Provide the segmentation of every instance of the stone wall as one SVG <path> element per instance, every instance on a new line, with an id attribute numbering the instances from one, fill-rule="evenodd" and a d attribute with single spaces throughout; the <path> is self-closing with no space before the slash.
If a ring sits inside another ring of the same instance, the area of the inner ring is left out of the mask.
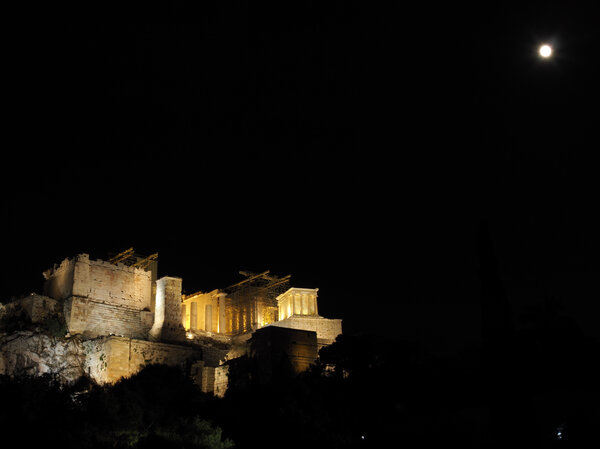
<path id="1" fill-rule="evenodd" d="M 215 377 L 215 367 L 205 366 L 202 369 L 202 373 L 200 381 L 200 387 L 203 392 L 208 393 L 214 393 Z"/>
<path id="2" fill-rule="evenodd" d="M 89 338 L 112 334 L 135 338 L 146 338 L 153 322 L 151 310 L 152 283 L 150 271 L 121 264 L 113 264 L 100 260 L 91 260 L 87 254 L 81 254 L 71 259 L 64 259 L 61 264 L 44 272 L 45 281 L 44 288 L 45 294 L 56 300 L 64 301 L 63 309 L 68 329 L 71 334 L 81 334 Z"/>
<path id="3" fill-rule="evenodd" d="M 59 312 L 58 301 L 55 300 L 46 296 L 32 294 L 19 300 L 23 308 L 31 319 L 32 323 L 42 323 L 47 318 L 55 313 Z"/>
<path id="4" fill-rule="evenodd" d="M 336 337 L 342 333 L 342 319 L 329 319 L 321 317 L 309 316 L 291 316 L 291 317 L 272 323 L 272 326 L 282 327 L 294 329 L 305 330 L 316 332 L 319 348 L 325 345 L 333 343 Z"/>
<path id="5" fill-rule="evenodd" d="M 44 334 L 30 331 L 21 331 L 10 335 L 0 334 L 0 374 L 12 376 L 39 376 L 45 374 L 55 375 L 64 383 L 74 382 L 82 376 L 87 375 L 100 384 L 117 382 L 121 377 L 128 377 L 138 372 L 145 366 L 151 364 L 163 364 L 174 366 L 199 360 L 202 354 L 199 350 L 189 346 L 175 345 L 111 336 L 82 341 L 78 338 L 54 338 Z"/>
<path id="6" fill-rule="evenodd" d="M 218 397 L 223 397 L 227 391 L 228 385 L 228 378 L 229 368 L 227 365 L 213 366 L 206 366 L 202 360 L 192 365 L 191 376 L 194 381 L 200 388 L 203 393 L 211 393 Z"/>
<path id="7" fill-rule="evenodd" d="M 215 396 L 220 397 L 224 396 L 227 390 L 228 386 L 228 381 L 229 367 L 226 365 L 222 365 L 215 368 L 215 373 L 214 380 L 215 378 L 214 388 L 213 392 Z"/>
<path id="8" fill-rule="evenodd" d="M 115 265 L 99 260 L 97 261 L 90 261 L 89 265 L 88 292 L 87 296 L 99 301 L 140 310 L 145 309 L 150 310 L 151 304 L 151 294 L 152 288 L 151 273 L 142 269 L 126 266 L 122 264 Z M 79 264 L 82 272 L 85 268 L 85 264 Z M 76 279 L 83 279 L 77 277 L 78 270 L 75 271 Z"/>
<path id="9" fill-rule="evenodd" d="M 73 259 L 68 258 L 62 261 L 60 265 L 54 265 L 54 267 L 43 272 L 43 275 L 45 279 L 43 290 L 43 294 L 57 300 L 64 300 L 72 295 L 74 278 L 74 269 L 77 258 L 85 255 L 80 255 Z"/>
<path id="10" fill-rule="evenodd" d="M 199 346 L 202 348 L 203 360 L 208 366 L 217 366 L 230 358 L 232 353 L 233 346 L 230 338 L 216 334 L 214 335 L 205 335 L 194 332 L 190 332 L 194 344 Z"/>
<path id="11" fill-rule="evenodd" d="M 152 312 L 113 305 L 96 301 L 88 298 L 73 297 L 65 301 L 65 315 L 68 329 L 71 334 L 81 334 L 88 338 L 110 335 L 115 335 L 133 338 L 146 338 L 153 322 L 153 316 Z"/>
<path id="12" fill-rule="evenodd" d="M 144 366 L 152 364 L 162 364 L 174 366 L 200 359 L 200 351 L 189 346 L 176 345 L 112 336 L 87 341 L 83 343 L 86 355 L 86 365 L 89 375 L 96 381 L 100 383 L 113 383 L 124 377 L 128 377 L 140 371 Z"/>
<path id="13" fill-rule="evenodd" d="M 202 373 L 201 390 L 206 393 L 211 393 L 218 397 L 223 397 L 227 391 L 228 385 L 228 377 L 229 367 L 225 365 L 214 367 L 204 366 Z"/>
<path id="14" fill-rule="evenodd" d="M 44 286 L 44 294 L 58 300 L 64 300 L 72 296 L 89 298 L 99 302 L 141 310 L 145 309 L 150 310 L 151 306 L 152 284 L 150 271 L 121 264 L 116 265 L 100 260 L 90 260 L 88 254 L 81 254 L 72 259 L 66 259 L 58 266 L 44 272 L 45 281 Z"/>
<path id="15" fill-rule="evenodd" d="M 35 324 L 44 322 L 49 317 L 60 312 L 57 301 L 49 297 L 32 293 L 31 295 L 21 298 L 4 305 L 0 304 L 0 318 L 5 315 L 9 317 L 15 314 L 19 310 L 24 311 L 28 318 Z"/>

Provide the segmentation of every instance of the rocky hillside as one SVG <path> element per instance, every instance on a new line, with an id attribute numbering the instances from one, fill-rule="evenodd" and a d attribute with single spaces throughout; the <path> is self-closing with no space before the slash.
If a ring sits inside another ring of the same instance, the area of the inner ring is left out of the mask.
<path id="1" fill-rule="evenodd" d="M 85 356 L 82 342 L 78 337 L 66 338 L 58 338 L 50 336 L 43 332 L 28 330 L 23 330 L 8 334 L 0 332 L 0 374 L 15 376 L 38 376 L 46 374 L 57 376 L 61 383 L 73 383 L 84 374 L 84 366 Z"/>
<path id="2" fill-rule="evenodd" d="M 38 376 L 47 374 L 55 376 L 62 383 L 72 383 L 84 374 L 84 367 L 85 355 L 81 339 L 77 337 L 69 337 L 66 333 L 66 327 L 60 310 L 56 305 L 56 301 L 46 297 L 33 294 L 6 304 L 0 304 L 0 375 L 19 376 Z"/>

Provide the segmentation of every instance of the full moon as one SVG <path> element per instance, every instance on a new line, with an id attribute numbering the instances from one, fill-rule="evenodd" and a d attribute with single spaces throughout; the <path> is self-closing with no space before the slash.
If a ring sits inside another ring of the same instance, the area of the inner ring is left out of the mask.
<path id="1" fill-rule="evenodd" d="M 546 58 L 550 57 L 552 53 L 552 49 L 550 45 L 545 44 L 541 46 L 540 45 L 539 52 L 540 56 L 544 58 Z"/>

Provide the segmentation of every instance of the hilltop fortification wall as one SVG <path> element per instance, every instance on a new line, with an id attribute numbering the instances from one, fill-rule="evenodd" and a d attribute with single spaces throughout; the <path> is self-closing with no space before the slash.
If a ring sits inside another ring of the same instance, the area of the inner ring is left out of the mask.
<path id="1" fill-rule="evenodd" d="M 187 362 L 195 361 L 201 357 L 200 351 L 190 346 L 177 345 L 111 336 L 85 341 L 83 345 L 85 352 L 85 365 L 88 371 L 88 375 L 101 384 L 115 382 L 123 377 L 129 377 L 138 372 L 145 366 L 151 364 L 163 364 L 173 366 L 182 365 Z"/>
<path id="2" fill-rule="evenodd" d="M 150 272 L 143 269 L 99 260 L 91 260 L 87 254 L 81 254 L 71 259 L 67 259 L 43 273 L 46 280 L 44 284 L 44 294 L 52 298 L 63 302 L 64 315 L 70 333 L 93 337 L 111 334 L 134 338 L 145 338 L 153 323 L 153 314 L 151 310 L 152 281 Z"/>
<path id="3" fill-rule="evenodd" d="M 271 324 L 272 326 L 283 327 L 291 329 L 306 330 L 316 332 L 319 349 L 324 346 L 333 343 L 338 335 L 342 334 L 342 319 L 329 319 L 318 316 L 307 316 L 295 315 Z"/>
<path id="4" fill-rule="evenodd" d="M 28 329 L 25 333 L 0 333 L 0 374 L 60 375 L 68 383 L 85 374 L 100 383 L 110 383 L 135 374 L 148 364 L 185 365 L 204 391 L 222 396 L 227 388 L 230 365 L 234 359 L 247 355 L 257 359 L 267 380 L 276 371 L 279 361 L 289 359 L 295 372 L 304 371 L 315 361 L 320 348 L 333 342 L 342 331 L 342 320 L 324 318 L 318 315 L 317 289 L 291 288 L 277 298 L 278 314 L 268 308 L 274 308 L 261 294 L 261 290 L 248 290 L 240 301 L 231 298 L 222 290 L 182 297 L 182 278 L 165 276 L 154 282 L 151 271 L 121 263 L 116 264 L 101 260 L 91 260 L 87 254 L 80 254 L 45 271 L 44 296 L 34 294 L 0 307 L 2 321 L 23 316 Z"/>
<path id="5" fill-rule="evenodd" d="M 87 254 L 79 254 L 75 258 L 63 260 L 60 265 L 48 270 L 43 273 L 46 280 L 44 284 L 44 295 L 59 300 L 65 300 L 72 296 L 88 298 L 98 302 L 140 310 L 146 309 L 150 310 L 152 288 L 151 273 L 141 268 L 132 267 L 122 264 L 114 264 L 101 260 L 91 260 Z"/>

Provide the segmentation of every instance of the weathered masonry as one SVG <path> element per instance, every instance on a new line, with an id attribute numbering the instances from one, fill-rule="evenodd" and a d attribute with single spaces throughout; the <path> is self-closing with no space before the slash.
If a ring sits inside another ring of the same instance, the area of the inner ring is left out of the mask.
<path id="1" fill-rule="evenodd" d="M 66 259 L 59 265 L 45 271 L 44 295 L 64 303 L 64 314 L 70 334 L 81 334 L 89 338 L 105 335 L 118 335 L 134 338 L 146 338 L 153 323 L 153 312 L 151 308 L 152 285 L 150 272 L 140 268 L 130 267 L 123 264 L 116 265 L 100 260 L 92 261 L 87 254 L 81 254 L 72 259 Z"/>
<path id="2" fill-rule="evenodd" d="M 268 325 L 301 330 L 308 330 L 316 332 L 319 345 L 331 344 L 341 332 L 341 319 L 327 319 L 318 315 L 317 295 L 319 289 L 291 288 L 275 298 L 275 313 L 269 310 L 272 306 L 266 305 L 264 299 L 260 297 L 250 297 L 244 307 L 236 306 L 224 291 L 216 290 L 206 293 L 198 293 L 185 297 L 182 306 L 182 319 L 183 325 L 188 332 L 214 334 L 221 334 L 225 336 L 233 336 L 256 330 Z"/>
<path id="3" fill-rule="evenodd" d="M 132 248 L 109 260 L 93 260 L 85 253 L 66 259 L 43 273 L 45 280 L 42 296 L 33 294 L 3 308 L 4 315 L 16 309 L 24 310 L 32 323 L 41 323 L 48 317 L 61 311 L 67 326 L 66 340 L 76 337 L 83 343 L 80 349 L 71 351 L 79 357 L 71 363 L 73 374 L 78 370 L 100 383 L 113 382 L 136 373 L 146 365 L 154 363 L 185 366 L 204 391 L 222 395 L 227 389 L 228 362 L 246 354 L 262 360 L 267 368 L 283 351 L 292 363 L 295 372 L 302 371 L 315 361 L 320 348 L 333 342 L 342 331 L 340 319 L 325 319 L 318 314 L 318 289 L 290 287 L 290 276 L 278 277 L 267 271 L 260 273 L 239 272 L 245 277 L 242 281 L 225 288 L 183 296 L 181 278 L 168 276 L 157 279 L 157 254 L 141 259 Z M 49 364 L 32 352 L 35 345 L 27 344 L 28 354 L 25 358 L 19 356 L 19 344 L 2 347 L 0 342 L 0 374 L 9 374 L 17 369 L 19 360 L 39 361 L 41 367 L 27 366 L 30 373 L 47 373 L 60 364 L 56 360 Z"/>

